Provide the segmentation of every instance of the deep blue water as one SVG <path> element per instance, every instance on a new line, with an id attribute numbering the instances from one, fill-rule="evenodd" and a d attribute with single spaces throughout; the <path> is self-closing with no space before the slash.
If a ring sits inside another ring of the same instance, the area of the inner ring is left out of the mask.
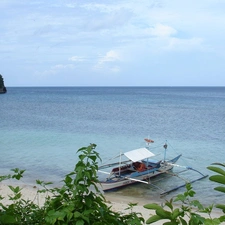
<path id="1" fill-rule="evenodd" d="M 144 138 L 149 137 L 155 141 L 152 147 L 162 145 L 167 139 L 171 150 L 167 154 L 172 154 L 182 153 L 183 158 L 180 162 L 194 167 L 205 173 L 211 173 L 205 168 L 213 162 L 225 162 L 224 152 L 225 140 L 225 87 L 17 87 L 7 87 L 8 93 L 0 96 L 1 107 L 0 112 L 1 123 L 0 128 L 0 136 L 1 150 L 0 165 L 1 173 L 6 173 L 12 168 L 18 167 L 26 170 L 26 181 L 32 182 L 38 179 L 45 179 L 49 181 L 57 181 L 74 168 L 77 158 L 76 152 L 80 147 L 87 146 L 91 143 L 95 143 L 102 159 L 105 160 L 117 154 L 121 151 L 126 151 L 145 146 Z M 195 188 L 200 190 L 202 196 L 207 195 L 208 201 L 216 201 L 222 197 L 217 193 L 212 193 L 211 183 L 206 179 L 195 184 Z M 117 193 L 133 193 L 135 189 L 137 195 L 152 195 L 153 191 L 141 185 L 134 185 L 134 187 L 123 189 Z"/>

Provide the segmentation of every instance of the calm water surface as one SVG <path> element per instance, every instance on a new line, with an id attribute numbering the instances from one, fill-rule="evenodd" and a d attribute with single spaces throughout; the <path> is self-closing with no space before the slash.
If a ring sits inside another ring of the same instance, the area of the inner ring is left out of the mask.
<path id="1" fill-rule="evenodd" d="M 149 137 L 156 142 L 151 146 L 153 151 L 167 140 L 169 145 L 167 155 L 171 157 L 181 153 L 183 156 L 179 164 L 191 166 L 206 174 L 210 174 L 206 167 L 214 162 L 225 162 L 224 150 L 225 142 L 225 87 L 219 87 L 85 87 L 70 87 L 46 88 L 30 87 L 23 88 L 9 87 L 6 95 L 0 95 L 1 108 L 0 113 L 1 122 L 0 131 L 1 154 L 0 163 L 1 174 L 8 173 L 11 168 L 17 168 L 26 169 L 25 182 L 34 183 L 36 179 L 42 179 L 57 182 L 62 179 L 65 174 L 73 169 L 77 159 L 76 151 L 81 147 L 88 146 L 90 142 L 97 144 L 97 150 L 103 160 L 107 160 L 122 151 L 126 151 L 145 146 L 144 138 Z M 212 191 L 214 185 L 206 179 L 193 184 L 199 196 L 203 197 L 204 201 L 209 203 L 224 200 L 224 196 Z M 116 191 L 118 195 L 139 196 L 147 198 L 157 198 L 159 190 L 142 184 L 138 184 Z M 159 185 L 164 189 L 177 183 L 174 177 L 159 181 Z"/>

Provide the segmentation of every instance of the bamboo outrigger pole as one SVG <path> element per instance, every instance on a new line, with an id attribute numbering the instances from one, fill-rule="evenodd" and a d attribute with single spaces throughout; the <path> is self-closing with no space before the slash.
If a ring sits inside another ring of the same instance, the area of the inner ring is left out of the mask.
<path id="1" fill-rule="evenodd" d="M 163 195 L 169 194 L 169 193 L 174 191 L 187 185 L 186 184 L 185 182 L 185 184 L 178 186 L 167 191 L 165 191 L 159 194 L 162 196 Z M 205 175 L 192 181 L 186 182 L 188 183 L 193 183 L 197 181 L 205 178 L 209 176 L 207 175 Z"/>

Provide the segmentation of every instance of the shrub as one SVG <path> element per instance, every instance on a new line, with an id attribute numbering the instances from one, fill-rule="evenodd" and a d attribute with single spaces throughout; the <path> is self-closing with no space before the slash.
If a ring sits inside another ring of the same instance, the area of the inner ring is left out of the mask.
<path id="1" fill-rule="evenodd" d="M 96 145 L 91 143 L 88 147 L 84 147 L 78 150 L 79 156 L 79 160 L 72 172 L 66 175 L 63 181 L 63 185 L 59 188 L 48 188 L 50 182 L 46 182 L 38 180 L 35 182 L 43 188 L 37 192 L 46 192 L 50 194 L 46 198 L 43 206 L 36 205 L 31 201 L 26 201 L 22 198 L 21 189 L 18 185 L 17 187 L 9 186 L 9 187 L 13 193 L 10 197 L 13 203 L 6 206 L 0 203 L 1 208 L 0 213 L 0 224 L 27 224 L 32 225 L 36 224 L 51 225 L 98 225 L 129 225 L 139 225 L 143 224 L 144 220 L 140 213 L 129 212 L 127 215 L 112 211 L 110 206 L 107 205 L 104 197 L 97 186 L 98 180 L 97 174 L 98 168 L 97 160 L 100 159 L 99 154 L 95 151 Z M 24 170 L 14 169 L 14 175 L 10 175 L 1 177 L 1 180 L 12 178 L 20 179 L 22 177 Z M 130 210 L 132 207 L 132 203 L 129 208 Z"/>
<path id="2" fill-rule="evenodd" d="M 218 225 L 225 221 L 225 215 L 223 215 L 218 218 L 212 218 L 211 215 L 214 206 L 212 205 L 205 207 L 201 204 L 199 200 L 192 200 L 195 194 L 192 187 L 190 183 L 186 183 L 186 190 L 183 194 L 179 194 L 174 198 L 172 198 L 168 201 L 161 205 L 155 203 L 151 204 L 146 204 L 144 207 L 148 209 L 152 209 L 155 210 L 155 215 L 151 216 L 146 222 L 147 224 L 151 224 L 161 220 L 165 221 L 164 225 L 176 225 L 180 224 L 185 225 L 189 224 L 190 225 L 198 225 L 202 224 L 207 225 Z M 225 167 L 225 164 L 217 163 L 213 163 L 214 166 L 206 167 L 210 170 L 218 174 L 208 177 L 211 181 L 225 185 L 225 170 L 224 170 L 218 166 Z M 220 192 L 225 193 L 225 186 L 219 186 L 214 188 L 215 190 Z M 225 204 L 216 204 L 216 208 L 221 209 L 225 213 Z M 179 207 L 175 207 L 176 201 L 181 203 Z M 202 215 L 207 214 L 208 217 L 206 218 Z"/>
<path id="3" fill-rule="evenodd" d="M 214 175 L 211 175 L 209 179 L 214 182 L 222 184 L 222 187 L 221 185 L 214 188 L 214 190 L 224 193 L 225 193 L 225 170 L 219 167 L 225 167 L 225 164 L 223 163 L 213 163 L 214 166 L 212 166 L 206 167 L 210 170 L 218 174 Z M 221 209 L 225 214 L 225 204 L 216 204 L 216 208 Z M 225 221 L 225 216 L 220 217 L 221 222 L 222 221 Z"/>

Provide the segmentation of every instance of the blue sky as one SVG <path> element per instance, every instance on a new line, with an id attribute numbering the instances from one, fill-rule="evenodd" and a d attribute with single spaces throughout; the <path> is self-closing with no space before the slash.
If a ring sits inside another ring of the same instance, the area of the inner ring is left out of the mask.
<path id="1" fill-rule="evenodd" d="M 172 0 L 59 0 L 0 0 L 0 73 L 4 76 L 5 86 L 225 86 L 225 0 L 192 0 L 186 1 Z"/>

